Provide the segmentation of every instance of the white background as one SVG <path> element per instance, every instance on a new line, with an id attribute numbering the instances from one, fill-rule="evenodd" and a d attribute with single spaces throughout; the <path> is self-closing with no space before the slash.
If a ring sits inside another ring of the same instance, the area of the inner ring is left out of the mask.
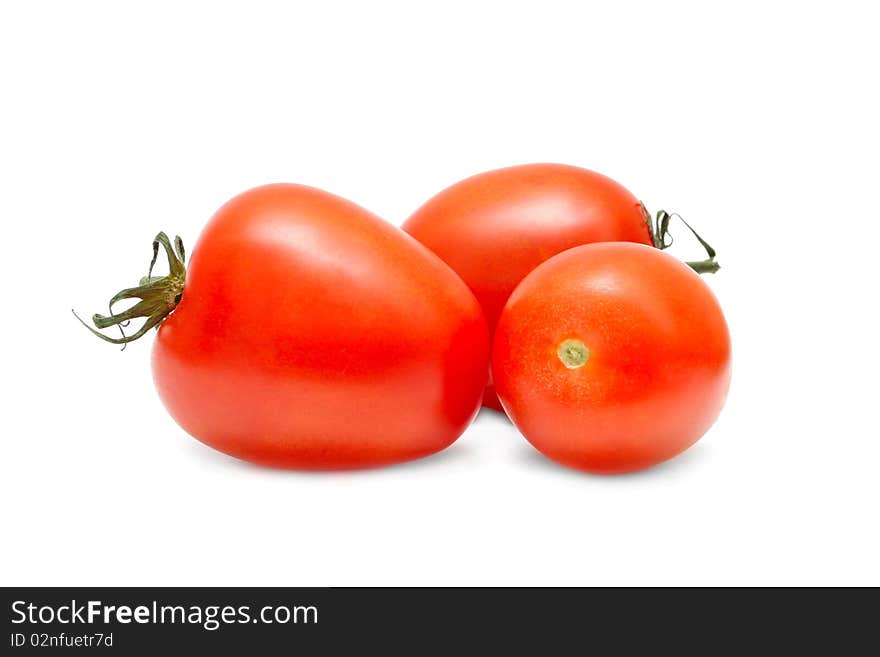
<path id="1" fill-rule="evenodd" d="M 739 2 L 723 10 L 713 3 L 445 2 L 188 3 L 4 2 L 0 11 L 0 221 L 3 227 L 2 357 L 3 383 L 0 580 L 5 585 L 722 584 L 880 584 L 877 269 L 878 224 L 878 45 L 872 3 Z M 398 224 L 440 188 L 480 170 L 530 161 L 559 161 L 597 169 L 621 181 L 650 206 L 681 212 L 716 246 L 724 269 L 710 281 L 728 315 L 734 343 L 734 377 L 728 404 L 716 426 L 686 455 L 647 472 L 611 478 L 578 474 L 543 460 L 501 416 L 484 412 L 453 448 L 421 462 L 363 473 L 321 474 L 269 471 L 224 457 L 187 436 L 166 414 L 153 389 L 149 365 L 151 336 L 123 352 L 91 337 L 69 314 L 73 305 L 86 316 L 103 308 L 110 295 L 143 275 L 157 230 L 179 233 L 190 246 L 215 208 L 240 191 L 269 181 L 300 181 L 343 195 Z"/>

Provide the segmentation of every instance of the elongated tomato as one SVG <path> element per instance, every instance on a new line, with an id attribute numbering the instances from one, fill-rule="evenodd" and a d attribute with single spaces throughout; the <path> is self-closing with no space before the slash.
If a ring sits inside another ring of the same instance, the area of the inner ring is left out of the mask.
<path id="1" fill-rule="evenodd" d="M 730 336 L 721 308 L 706 283 L 689 266 L 654 248 L 636 244 L 606 243 L 577 247 L 551 258 L 528 275 L 509 298 L 496 329 L 492 365 L 497 391 L 507 413 L 526 438 L 545 455 L 568 466 L 601 473 L 627 472 L 651 466 L 674 456 L 695 443 L 715 421 L 726 398 L 730 377 Z"/>
<path id="2" fill-rule="evenodd" d="M 489 335 L 479 305 L 466 286 L 441 260 L 403 232 L 348 201 L 316 189 L 289 183 L 255 188 L 227 202 L 210 221 L 196 244 L 179 305 L 160 327 L 152 358 L 155 382 L 161 398 L 174 419 L 191 435 L 225 453 L 261 464 L 297 468 L 349 468 L 393 463 L 424 456 L 445 448 L 461 434 L 476 413 L 485 381 Z"/>
<path id="3" fill-rule="evenodd" d="M 596 242 L 623 241 L 652 244 L 652 237 L 639 200 L 619 183 L 599 173 L 568 165 L 541 163 L 516 166 L 485 172 L 463 180 L 442 191 L 425 203 L 402 225 L 405 230 L 437 254 L 459 274 L 480 302 L 492 332 L 507 299 L 522 279 L 545 260 L 572 247 Z M 485 392 L 484 405 L 501 409 L 491 383 Z"/>

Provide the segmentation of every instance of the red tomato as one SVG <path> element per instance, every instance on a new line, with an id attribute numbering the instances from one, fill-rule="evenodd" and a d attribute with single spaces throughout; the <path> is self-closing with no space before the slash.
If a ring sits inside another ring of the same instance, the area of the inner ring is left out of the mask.
<path id="1" fill-rule="evenodd" d="M 420 208 L 404 223 L 403 228 L 438 255 L 457 272 L 474 293 L 483 308 L 491 333 L 507 299 L 522 279 L 537 266 L 552 256 L 578 245 L 608 241 L 628 241 L 652 245 L 652 238 L 639 200 L 617 182 L 592 171 L 560 164 L 530 164 L 485 172 L 462 181 L 440 192 Z M 501 410 L 490 381 L 483 404 Z"/>
<path id="2" fill-rule="evenodd" d="M 476 413 L 486 378 L 488 332 L 478 304 L 465 285 L 442 261 L 409 236 L 352 203 L 319 190 L 298 185 L 276 184 L 247 191 L 224 205 L 210 221 L 196 245 L 180 303 L 160 328 L 153 352 L 153 373 L 160 397 L 175 420 L 193 436 L 224 453 L 265 465 L 299 468 L 349 468 L 392 463 L 422 457 L 447 447 L 461 434 Z"/>
<path id="3" fill-rule="evenodd" d="M 607 243 L 578 247 L 551 258 L 528 275 L 509 298 L 495 332 L 492 363 L 496 389 L 506 412 L 527 439 L 546 456 L 568 466 L 600 473 L 615 473 L 643 469 L 677 455 L 698 440 L 717 418 L 728 391 L 731 362 L 729 332 L 719 304 L 706 284 L 687 265 L 654 248 L 628 243 Z"/>

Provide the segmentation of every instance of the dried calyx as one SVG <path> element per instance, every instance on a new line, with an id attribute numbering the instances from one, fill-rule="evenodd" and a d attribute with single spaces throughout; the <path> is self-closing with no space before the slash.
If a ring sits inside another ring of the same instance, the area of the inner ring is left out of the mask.
<path id="1" fill-rule="evenodd" d="M 700 261 L 687 261 L 686 264 L 700 274 L 717 272 L 721 267 L 715 260 L 716 252 L 681 216 L 676 213 L 671 214 L 663 210 L 657 212 L 656 218 L 652 218 L 642 203 L 641 208 L 648 226 L 653 244 L 657 249 L 662 250 L 669 248 L 674 241 L 669 231 L 669 224 L 672 218 L 677 218 L 687 227 L 706 251 L 708 258 Z"/>
<path id="2" fill-rule="evenodd" d="M 141 279 L 138 286 L 125 289 L 116 294 L 109 302 L 109 315 L 94 314 L 92 320 L 96 328 L 88 325 L 74 313 L 78 320 L 95 335 L 108 342 L 124 345 L 141 337 L 150 329 L 158 326 L 177 306 L 183 295 L 186 274 L 185 261 L 185 253 L 181 238 L 176 235 L 173 246 L 165 232 L 160 232 L 153 241 L 153 254 L 147 276 Z M 169 265 L 169 273 L 164 276 L 152 276 L 152 271 L 157 259 L 160 245 L 165 249 Z M 130 320 L 142 317 L 146 319 L 139 330 L 131 335 L 126 335 L 123 330 Z M 113 313 L 113 306 L 122 300 L 140 298 L 140 301 L 127 310 L 117 313 Z M 122 335 L 118 338 L 110 337 L 99 331 L 114 326 L 118 326 Z"/>

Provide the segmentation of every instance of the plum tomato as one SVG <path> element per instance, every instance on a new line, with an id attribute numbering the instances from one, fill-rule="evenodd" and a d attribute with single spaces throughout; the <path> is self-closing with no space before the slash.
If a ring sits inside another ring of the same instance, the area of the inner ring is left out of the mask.
<path id="1" fill-rule="evenodd" d="M 527 439 L 543 454 L 564 465 L 599 473 L 620 473 L 646 468 L 679 454 L 698 440 L 716 420 L 727 395 L 731 369 L 731 347 L 727 325 L 718 302 L 706 283 L 687 265 L 655 248 L 633 243 L 601 243 L 572 248 L 548 260 L 526 276 L 507 301 L 496 328 L 492 359 L 494 382 L 505 411 Z"/>
<path id="2" fill-rule="evenodd" d="M 403 228 L 438 255 L 459 274 L 480 302 L 492 333 L 506 300 L 522 279 L 545 260 L 572 247 L 596 242 L 623 241 L 652 244 L 652 234 L 640 201 L 622 185 L 603 175 L 586 169 L 561 164 L 539 163 L 508 167 L 479 174 L 448 187 L 426 202 L 403 224 Z M 484 405 L 501 410 L 490 380 L 484 399 Z"/>
<path id="3" fill-rule="evenodd" d="M 143 278 L 140 287 L 122 291 L 113 301 L 138 297 L 142 301 L 130 311 L 92 318 L 100 329 L 140 316 L 148 317 L 142 330 L 126 339 L 106 337 L 111 342 L 126 342 L 161 321 L 151 358 L 155 384 L 168 411 L 185 430 L 204 443 L 235 457 L 271 466 L 312 469 L 368 467 L 418 458 L 446 448 L 465 430 L 478 409 L 487 378 L 488 332 L 479 304 L 460 278 L 439 258 L 407 234 L 352 203 L 318 189 L 292 184 L 274 184 L 250 190 L 230 200 L 211 218 L 196 245 L 187 271 L 179 238 L 174 247 L 162 233 L 154 244 L 154 260 L 159 245 L 166 249 L 171 269 L 169 276 Z"/>

